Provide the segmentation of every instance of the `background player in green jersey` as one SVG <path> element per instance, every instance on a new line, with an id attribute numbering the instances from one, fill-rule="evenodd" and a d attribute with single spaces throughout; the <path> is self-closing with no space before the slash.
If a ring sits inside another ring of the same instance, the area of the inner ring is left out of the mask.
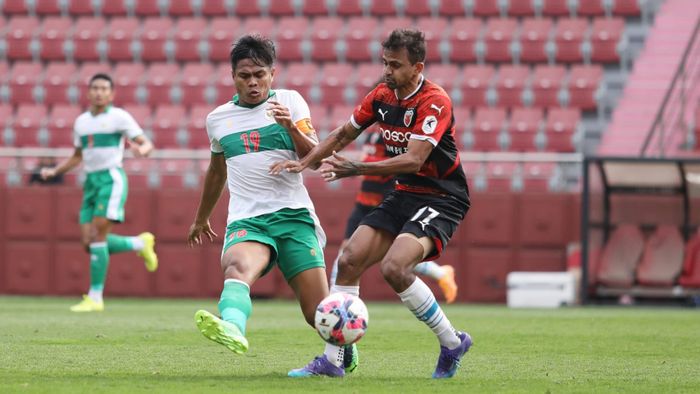
<path id="1" fill-rule="evenodd" d="M 153 145 L 130 114 L 120 108 L 112 107 L 114 92 L 112 79 L 107 74 L 96 74 L 90 80 L 88 94 L 91 108 L 76 119 L 74 127 L 74 154 L 54 168 L 43 168 L 40 175 L 45 179 L 50 179 L 67 172 L 82 163 L 87 174 L 86 180 L 83 186 L 83 200 L 79 216 L 82 243 L 90 255 L 90 286 L 88 294 L 84 296 L 82 301 L 70 308 L 75 312 L 89 312 L 105 310 L 102 295 L 109 263 L 109 254 L 130 251 L 135 251 L 143 258 L 148 271 L 156 271 L 158 260 L 154 250 L 155 239 L 152 233 L 144 232 L 137 236 L 122 236 L 110 233 L 114 224 L 124 221 L 124 209 L 128 192 L 127 178 L 122 166 L 125 138 L 133 155 L 137 157 L 147 157 L 153 149 Z"/>
<path id="2" fill-rule="evenodd" d="M 256 35 L 240 37 L 230 53 L 232 74 L 237 93 L 232 100 L 218 107 L 207 116 L 206 125 L 212 152 L 199 206 L 188 236 L 189 246 L 200 245 L 204 237 L 213 240 L 216 235 L 209 223 L 211 213 L 226 183 L 230 194 L 226 233 L 221 259 L 224 283 L 219 304 L 220 318 L 205 310 L 196 311 L 195 323 L 204 336 L 240 355 L 250 347 L 246 335 L 246 325 L 252 309 L 250 290 L 255 281 L 277 265 L 294 291 L 307 324 L 313 326 L 316 306 L 328 293 L 323 252 L 325 237 L 300 174 L 289 173 L 278 176 L 269 174 L 269 165 L 280 160 L 291 160 L 302 157 L 318 142 L 311 122 L 308 105 L 297 91 L 271 88 L 274 75 L 275 48 L 269 39 Z M 342 354 L 339 359 L 341 372 L 343 360 Z"/>

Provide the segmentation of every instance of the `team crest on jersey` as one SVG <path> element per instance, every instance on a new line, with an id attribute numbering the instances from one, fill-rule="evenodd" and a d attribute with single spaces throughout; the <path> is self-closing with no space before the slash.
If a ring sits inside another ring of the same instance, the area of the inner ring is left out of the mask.
<path id="1" fill-rule="evenodd" d="M 405 111 L 403 119 L 404 125 L 407 127 L 409 127 L 413 118 L 414 112 L 414 108 L 410 108 Z"/>

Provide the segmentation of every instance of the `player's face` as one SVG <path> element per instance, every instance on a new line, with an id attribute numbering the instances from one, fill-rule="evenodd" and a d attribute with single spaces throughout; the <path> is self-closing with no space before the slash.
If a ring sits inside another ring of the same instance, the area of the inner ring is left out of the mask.
<path id="1" fill-rule="evenodd" d="M 109 105 L 113 101 L 114 95 L 114 91 L 110 85 L 109 81 L 102 79 L 96 79 L 90 84 L 88 92 L 88 99 L 92 106 L 99 107 L 103 107 Z"/>
<path id="2" fill-rule="evenodd" d="M 392 89 L 399 89 L 410 84 L 412 80 L 418 76 L 422 70 L 422 63 L 411 64 L 408 56 L 408 52 L 406 48 L 402 48 L 399 50 L 391 50 L 385 49 L 382 56 L 383 66 L 383 78 L 388 87 Z"/>
<path id="3" fill-rule="evenodd" d="M 274 73 L 274 68 L 267 66 L 262 66 L 255 63 L 249 59 L 243 59 L 237 63 L 236 67 L 233 71 L 232 74 L 239 98 L 239 101 L 249 105 L 256 105 L 266 100 L 268 97 Z"/>

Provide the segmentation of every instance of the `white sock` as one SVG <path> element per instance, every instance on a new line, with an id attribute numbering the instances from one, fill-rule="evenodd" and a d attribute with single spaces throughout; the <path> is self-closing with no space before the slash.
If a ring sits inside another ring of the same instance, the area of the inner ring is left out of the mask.
<path id="1" fill-rule="evenodd" d="M 134 251 L 139 251 L 143 250 L 144 246 L 144 240 L 137 236 L 135 237 L 129 237 L 131 242 L 132 247 Z"/>
<path id="2" fill-rule="evenodd" d="M 426 261 L 416 265 L 414 268 L 414 273 L 424 275 L 429 277 L 435 280 L 441 279 L 445 274 L 445 273 L 441 266 L 433 261 Z"/>
<path id="3" fill-rule="evenodd" d="M 331 286 L 335 285 L 337 277 L 338 269 L 339 258 L 340 258 L 342 254 L 342 250 L 338 255 L 334 261 L 330 277 L 330 281 L 329 282 Z"/>
<path id="4" fill-rule="evenodd" d="M 441 345 L 449 349 L 453 349 L 460 345 L 461 341 L 456 332 L 442 310 L 439 306 L 433 294 L 429 288 L 420 278 L 418 278 L 404 291 L 398 294 L 401 300 L 416 317 L 430 327 L 432 331 L 436 334 Z"/>
<path id="5" fill-rule="evenodd" d="M 330 294 L 333 294 L 341 292 L 360 297 L 359 296 L 359 285 L 355 286 L 342 286 L 334 284 L 332 284 L 330 290 Z"/>
<path id="6" fill-rule="evenodd" d="M 88 297 L 92 299 L 93 301 L 98 302 L 98 303 L 103 301 L 103 289 L 100 289 L 90 288 L 88 293 Z"/>

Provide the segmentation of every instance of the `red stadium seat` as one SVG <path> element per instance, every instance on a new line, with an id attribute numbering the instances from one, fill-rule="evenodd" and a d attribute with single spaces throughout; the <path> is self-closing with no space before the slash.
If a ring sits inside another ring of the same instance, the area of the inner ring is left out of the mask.
<path id="1" fill-rule="evenodd" d="M 555 169 L 555 163 L 525 163 L 523 167 L 523 191 L 528 192 L 536 192 L 541 193 L 549 191 L 549 179 L 553 176 Z M 536 227 L 540 224 L 535 222 L 534 226 Z"/>
<path id="2" fill-rule="evenodd" d="M 235 93 L 235 89 L 232 74 L 231 65 L 223 63 L 217 68 L 215 81 L 216 93 L 215 104 L 222 104 L 231 100 Z"/>
<path id="3" fill-rule="evenodd" d="M 548 41 L 550 32 L 552 29 L 552 20 L 540 18 L 528 18 L 523 21 L 520 37 L 521 53 L 520 60 L 524 62 L 546 62 L 548 59 L 545 46 Z"/>
<path id="4" fill-rule="evenodd" d="M 509 126 L 510 145 L 509 148 L 510 151 L 520 151 L 525 152 L 537 150 L 535 143 L 535 136 L 540 129 L 540 125 L 543 119 L 543 113 L 541 109 L 533 108 L 514 108 L 511 115 Z"/>
<path id="5" fill-rule="evenodd" d="M 441 86 L 449 95 L 453 88 L 457 86 L 457 81 L 459 77 L 459 70 L 457 66 L 453 64 L 436 64 L 434 65 L 428 64 L 424 73 L 427 79 Z"/>
<path id="6" fill-rule="evenodd" d="M 581 16 L 591 17 L 592 16 L 600 16 L 604 15 L 605 11 L 603 7 L 603 2 L 606 0 L 587 0 L 585 1 L 579 1 L 578 3 L 577 14 Z"/>
<path id="7" fill-rule="evenodd" d="M 165 43 L 169 36 L 173 26 L 172 20 L 168 18 L 147 18 L 144 23 L 142 32 L 140 36 L 140 40 L 142 45 L 141 59 L 148 62 L 155 61 L 163 61 L 167 60 L 167 55 L 165 49 Z"/>
<path id="8" fill-rule="evenodd" d="M 512 191 L 513 176 L 519 164 L 510 162 L 491 162 L 486 166 L 487 182 L 488 182 L 487 189 L 490 192 L 495 192 L 508 193 Z"/>
<path id="9" fill-rule="evenodd" d="M 456 135 L 455 137 L 460 148 L 462 147 L 462 137 L 471 121 L 471 112 L 469 108 L 458 106 L 460 107 L 453 107 L 453 115 L 455 119 L 455 127 Z"/>
<path id="10" fill-rule="evenodd" d="M 431 0 L 405 0 L 404 12 L 407 16 L 412 17 L 424 17 L 431 16 L 432 12 Z"/>
<path id="11" fill-rule="evenodd" d="M 71 105 L 65 105 L 61 104 L 53 107 L 51 111 L 47 127 L 49 138 L 49 147 L 73 147 L 73 126 L 76 119 L 83 111 L 80 107 Z"/>
<path id="12" fill-rule="evenodd" d="M 115 104 L 120 106 L 131 103 L 137 103 L 138 101 L 136 96 L 137 88 L 141 85 L 145 72 L 144 64 L 138 63 L 118 63 L 114 70 L 113 80 L 115 87 Z"/>
<path id="13" fill-rule="evenodd" d="M 529 68 L 521 65 L 504 65 L 500 67 L 496 87 L 498 95 L 498 106 L 515 107 L 522 105 L 522 97 L 523 91 L 530 73 Z"/>
<path id="14" fill-rule="evenodd" d="M 376 18 L 359 17 L 361 18 L 353 18 L 349 19 L 345 41 L 346 45 L 345 56 L 348 61 L 368 61 L 372 60 L 372 55 L 370 45 L 376 34 L 378 24 Z"/>
<path id="15" fill-rule="evenodd" d="M 319 134 L 325 131 L 330 131 L 329 123 L 328 120 L 329 116 L 328 111 L 328 106 L 321 104 L 311 104 L 309 106 L 311 118 L 311 122 L 315 129 L 317 134 Z"/>
<path id="16" fill-rule="evenodd" d="M 683 269 L 678 282 L 680 286 L 696 288 L 700 287 L 700 237 L 696 232 L 688 242 L 685 247 Z"/>
<path id="17" fill-rule="evenodd" d="M 489 65 L 467 65 L 462 72 L 461 84 L 462 98 L 462 105 L 471 107 L 482 106 L 487 104 L 486 94 L 492 82 L 495 72 L 493 66 Z"/>
<path id="18" fill-rule="evenodd" d="M 276 47 L 277 52 L 276 54 L 278 59 L 283 62 L 292 61 L 303 61 L 302 42 L 307 36 L 306 32 L 308 27 L 308 19 L 304 17 L 283 17 L 278 21 L 277 28 L 276 41 L 278 45 Z"/>
<path id="19" fill-rule="evenodd" d="M 134 3 L 134 14 L 138 17 L 156 17 L 160 15 L 159 0 L 139 0 Z"/>
<path id="20" fill-rule="evenodd" d="M 206 91 L 210 84 L 213 80 L 214 70 L 213 66 L 207 63 L 186 63 L 182 73 L 181 84 L 181 88 L 182 96 L 181 103 L 187 107 L 197 104 L 203 104 L 207 102 L 206 97 Z"/>
<path id="21" fill-rule="evenodd" d="M 195 61 L 200 60 L 200 44 L 206 30 L 206 20 L 202 18 L 188 18 L 179 19 L 174 29 L 175 51 L 175 60 L 180 61 Z"/>
<path id="22" fill-rule="evenodd" d="M 577 128 L 581 118 L 581 114 L 580 110 L 572 108 L 551 108 L 548 114 L 545 128 L 545 132 L 547 143 L 546 150 L 556 152 L 572 152 L 575 150 L 572 142 L 572 138 Z"/>
<path id="23" fill-rule="evenodd" d="M 445 33 L 448 29 L 448 21 L 443 18 L 423 18 L 418 20 L 417 28 L 421 31 L 424 32 L 426 44 L 426 62 L 437 62 L 441 61 L 441 44 L 445 35 Z"/>
<path id="24" fill-rule="evenodd" d="M 477 108 L 474 117 L 472 131 L 474 135 L 474 145 L 472 149 L 478 151 L 501 151 L 501 145 L 499 140 L 500 134 L 503 129 L 506 119 L 506 112 L 505 108 Z"/>
<path id="25" fill-rule="evenodd" d="M 543 4 L 542 13 L 546 16 L 551 16 L 562 17 L 571 15 L 571 11 L 568 4 L 569 0 L 543 0 Z"/>
<path id="26" fill-rule="evenodd" d="M 639 0 L 614 0 L 612 10 L 613 15 L 618 16 L 639 16 L 641 13 L 640 4 Z"/>
<path id="27" fill-rule="evenodd" d="M 371 15 L 377 17 L 388 17 L 397 15 L 397 11 L 395 5 L 393 1 L 371 1 L 369 10 Z"/>
<path id="28" fill-rule="evenodd" d="M 73 63 L 49 63 L 46 69 L 43 85 L 45 90 L 44 103 L 48 105 L 52 105 L 62 103 L 68 103 L 70 99 L 68 94 L 68 90 L 72 83 L 77 71 L 76 65 Z"/>
<path id="29" fill-rule="evenodd" d="M 289 89 L 298 91 L 307 101 L 309 101 L 311 88 L 316 82 L 317 76 L 319 72 L 317 64 L 295 63 L 291 63 L 287 68 L 285 74 L 285 86 Z"/>
<path id="30" fill-rule="evenodd" d="M 173 105 L 160 105 L 154 114 L 152 126 L 154 142 L 160 147 L 165 148 L 177 148 L 181 147 L 178 138 L 178 131 L 184 127 L 185 115 L 185 107 Z"/>
<path id="31" fill-rule="evenodd" d="M 309 17 L 322 17 L 326 16 L 330 14 L 328 7 L 328 4 L 326 0 L 305 0 L 302 9 L 302 14 Z"/>
<path id="32" fill-rule="evenodd" d="M 195 14 L 192 1 L 170 1 L 168 7 L 167 14 L 173 17 L 193 17 Z M 201 3 L 209 3 L 214 1 L 209 0 Z"/>
<path id="33" fill-rule="evenodd" d="M 461 63 L 466 62 L 471 62 L 476 60 L 476 55 L 474 49 L 476 42 L 480 35 L 482 24 L 481 20 L 468 18 L 457 18 L 452 20 L 449 36 L 450 54 L 449 58 L 451 62 Z"/>
<path id="34" fill-rule="evenodd" d="M 597 106 L 596 94 L 603 77 L 603 69 L 601 65 L 577 65 L 572 67 L 569 78 L 570 105 L 587 110 L 594 110 Z"/>
<path id="35" fill-rule="evenodd" d="M 355 101 L 358 103 L 363 98 L 381 81 L 382 75 L 382 65 L 375 63 L 361 63 L 357 68 L 356 72 L 355 89 Z"/>
<path id="36" fill-rule="evenodd" d="M 10 103 L 15 104 L 22 104 L 35 102 L 33 91 L 37 84 L 39 83 L 42 72 L 42 67 L 40 63 L 22 62 L 17 62 L 13 65 L 9 81 L 10 95 Z"/>
<path id="37" fill-rule="evenodd" d="M 148 94 L 147 103 L 153 106 L 171 103 L 171 91 L 179 73 L 179 66 L 171 63 L 154 63 L 149 67 L 145 81 Z"/>
<path id="38" fill-rule="evenodd" d="M 130 61 L 134 58 L 131 49 L 132 42 L 139 27 L 139 23 L 137 19 L 131 18 L 118 17 L 112 19 L 108 28 L 107 39 L 108 48 L 107 55 L 111 61 Z M 106 2 L 108 4 L 117 2 Z"/>
<path id="39" fill-rule="evenodd" d="M 101 12 L 104 16 L 109 17 L 117 17 L 115 16 L 121 17 L 126 16 L 128 11 L 125 2 L 127 0 L 111 0 L 102 2 L 102 7 Z"/>
<path id="40" fill-rule="evenodd" d="M 638 283 L 642 285 L 655 286 L 672 286 L 681 273 L 683 266 L 684 241 L 678 228 L 674 225 L 659 225 L 656 230 L 647 240 L 641 260 L 636 271 Z"/>
<path id="41" fill-rule="evenodd" d="M 261 34 L 269 38 L 274 40 L 276 38 L 273 34 L 275 31 L 276 21 L 270 18 L 266 17 L 250 17 L 243 20 L 243 26 L 242 31 L 248 34 Z M 226 47 L 230 48 L 231 44 L 230 42 Z"/>
<path id="42" fill-rule="evenodd" d="M 598 281 L 603 284 L 609 286 L 630 287 L 634 282 L 634 273 L 644 248 L 644 237 L 640 230 L 634 225 L 625 224 L 617 227 L 612 233 L 602 252 L 600 261 L 598 267 Z"/>
<path id="43" fill-rule="evenodd" d="M 341 26 L 343 26 L 343 20 L 336 17 L 326 17 L 322 16 L 314 19 L 312 23 L 310 31 L 311 49 L 311 59 L 314 61 L 334 61 L 339 58 L 336 51 L 338 40 L 340 37 Z"/>
<path id="44" fill-rule="evenodd" d="M 362 0 L 345 0 L 337 2 L 337 6 L 336 11 L 339 16 L 359 16 L 363 14 L 363 9 L 361 4 Z"/>
<path id="45" fill-rule="evenodd" d="M 584 19 L 579 19 L 563 18 L 558 21 L 555 40 L 556 46 L 556 62 L 580 62 L 583 60 L 581 48 L 585 33 L 588 28 L 588 22 Z"/>
<path id="46" fill-rule="evenodd" d="M 239 19 L 230 17 L 216 17 L 210 23 L 210 28 L 208 38 L 208 56 L 211 61 L 229 61 L 230 49 L 232 44 L 238 36 L 238 32 L 241 26 L 241 23 Z"/>
<path id="47" fill-rule="evenodd" d="M 66 54 L 64 51 L 64 44 L 69 35 L 73 23 L 70 18 L 56 17 L 52 16 L 44 19 L 42 30 L 40 34 L 40 46 L 41 44 L 40 57 L 44 60 L 53 61 L 58 60 L 62 60 L 66 58 Z"/>
<path id="48" fill-rule="evenodd" d="M 214 106 L 206 105 L 196 105 L 192 107 L 186 126 L 188 133 L 188 148 L 195 149 L 210 149 L 210 144 L 206 129 L 206 116 L 216 108 Z"/>
<path id="49" fill-rule="evenodd" d="M 13 16 L 18 15 L 26 15 L 30 12 L 27 6 L 27 2 L 24 0 L 4 0 L 2 4 L 2 15 L 11 15 Z"/>
<path id="50" fill-rule="evenodd" d="M 508 15 L 511 16 L 521 17 L 526 16 L 535 16 L 534 0 L 517 0 L 515 1 L 510 1 L 508 9 Z"/>
<path id="51" fill-rule="evenodd" d="M 491 62 L 506 62 L 512 59 L 510 48 L 517 25 L 516 19 L 504 19 L 490 18 L 487 23 L 484 39 L 486 46 L 486 61 Z"/>
<path id="52" fill-rule="evenodd" d="M 320 78 L 321 100 L 324 104 L 332 105 L 345 104 L 345 92 L 348 82 L 354 71 L 352 66 L 348 64 L 334 63 L 330 63 L 324 66 L 322 77 Z"/>
<path id="53" fill-rule="evenodd" d="M 564 66 L 558 65 L 551 66 L 549 65 L 540 65 L 535 68 L 532 84 L 532 88 L 534 96 L 534 105 L 542 107 L 553 107 L 559 105 L 558 95 L 565 77 L 566 71 Z"/>
<path id="54" fill-rule="evenodd" d="M 593 22 L 591 36 L 592 55 L 591 60 L 597 63 L 605 63 L 618 62 L 620 57 L 617 51 L 617 46 L 621 39 L 626 24 L 622 18 L 596 18 Z"/>
<path id="55" fill-rule="evenodd" d="M 131 104 L 127 104 L 122 108 L 126 111 L 133 117 L 142 129 L 147 130 L 151 128 L 152 120 L 152 116 L 151 109 L 148 105 Z"/>
<path id="56" fill-rule="evenodd" d="M 7 28 L 7 33 L 5 37 L 7 44 L 7 50 L 6 55 L 8 59 L 13 61 L 18 60 L 32 60 L 32 55 L 30 48 L 30 43 L 39 31 L 39 20 L 33 17 L 18 16 L 10 19 Z"/>
<path id="57" fill-rule="evenodd" d="M 355 106 L 347 105 L 338 105 L 336 106 L 332 106 L 328 125 L 330 131 L 349 122 L 355 108 Z"/>
<path id="58" fill-rule="evenodd" d="M 95 6 L 96 2 L 92 1 L 74 0 L 70 0 L 68 6 L 68 15 L 73 16 L 87 16 L 96 15 L 95 10 Z"/>
<path id="59" fill-rule="evenodd" d="M 224 17 L 228 15 L 232 15 L 233 10 L 229 10 L 229 6 L 230 2 L 227 0 L 208 0 L 202 2 L 201 7 L 201 12 L 203 16 L 208 17 L 213 17 L 217 18 L 220 17 Z"/>
<path id="60" fill-rule="evenodd" d="M 269 2 L 270 5 L 267 11 L 270 16 L 275 17 L 286 17 L 295 15 L 295 0 L 277 0 L 273 2 Z"/>
<path id="61" fill-rule="evenodd" d="M 13 121 L 13 110 L 12 106 L 8 104 L 0 103 L 0 130 L 5 130 L 7 126 L 11 125 Z M 1 133 L 0 136 L 0 146 L 5 146 L 5 139 Z"/>
<path id="62" fill-rule="evenodd" d="M 106 26 L 104 18 L 98 17 L 85 17 L 77 19 L 73 36 L 74 49 L 73 56 L 75 60 L 82 61 L 97 61 L 100 57 L 98 50 L 98 43 L 102 36 Z"/>
<path id="63" fill-rule="evenodd" d="M 28 105 L 19 105 L 16 114 L 13 126 L 15 137 L 14 146 L 21 147 L 36 146 L 40 146 L 38 135 L 39 130 L 47 116 L 47 111 L 45 105 L 26 104 Z"/>
<path id="64" fill-rule="evenodd" d="M 466 10 L 464 6 L 464 1 L 460 0 L 444 0 L 439 2 L 438 12 L 440 16 L 445 17 L 466 17 Z"/>
<path id="65" fill-rule="evenodd" d="M 235 5 L 234 14 L 241 17 L 256 17 L 262 15 L 262 11 L 257 0 L 252 0 L 250 1 L 237 1 Z"/>
<path id="66" fill-rule="evenodd" d="M 472 12 L 475 16 L 484 17 L 492 17 L 499 16 L 500 14 L 499 0 L 475 0 L 473 3 L 473 7 Z"/>
<path id="67" fill-rule="evenodd" d="M 35 6 L 34 10 L 37 15 L 43 17 L 52 15 L 54 16 L 62 14 L 62 5 L 60 0 L 39 0 L 35 2 Z"/>

